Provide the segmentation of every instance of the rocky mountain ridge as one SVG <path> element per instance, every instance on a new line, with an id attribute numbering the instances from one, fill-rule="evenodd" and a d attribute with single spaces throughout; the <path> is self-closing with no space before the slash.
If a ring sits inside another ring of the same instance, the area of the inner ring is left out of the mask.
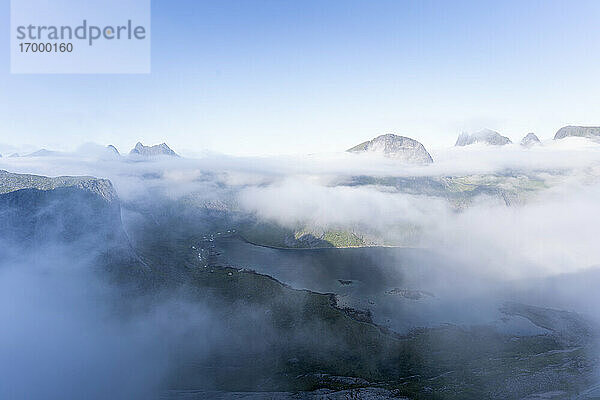
<path id="1" fill-rule="evenodd" d="M 88 191 L 99 196 L 108 201 L 112 201 L 117 199 L 117 194 L 112 184 L 109 180 L 87 176 L 60 176 L 55 178 L 36 175 L 11 173 L 4 170 L 0 170 L 0 195 L 24 189 L 34 189 L 42 191 L 47 191 L 62 188 L 72 187 Z"/>
<path id="2" fill-rule="evenodd" d="M 74 177 L 68 176 L 52 178 L 42 176 L 12 173 L 5 171 L 0 172 L 0 238 L 18 247 L 37 246 L 43 243 L 71 244 L 82 243 L 85 248 L 95 248 L 100 244 L 105 247 L 118 246 L 122 247 L 127 241 L 122 225 L 120 202 L 113 186 L 109 180 L 90 177 Z"/>

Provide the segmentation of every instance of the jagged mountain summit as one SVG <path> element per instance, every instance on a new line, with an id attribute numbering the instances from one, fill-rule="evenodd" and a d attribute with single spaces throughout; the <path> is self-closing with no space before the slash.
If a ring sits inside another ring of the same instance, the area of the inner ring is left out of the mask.
<path id="1" fill-rule="evenodd" d="M 554 140 L 561 139 L 568 137 L 580 137 L 596 139 L 600 139 L 600 127 L 595 127 L 573 126 L 566 126 L 559 129 L 555 135 Z"/>
<path id="2" fill-rule="evenodd" d="M 533 133 L 529 133 L 521 140 L 520 145 L 525 147 L 529 147 L 537 144 L 541 144 L 541 142 L 537 136 Z"/>
<path id="3" fill-rule="evenodd" d="M 139 141 L 134 148 L 130 151 L 130 155 L 137 155 L 146 157 L 167 156 L 175 157 L 179 157 L 166 143 L 162 143 L 157 145 L 149 146 L 145 146 Z"/>
<path id="4" fill-rule="evenodd" d="M 432 157 L 421 143 L 413 139 L 407 137 L 390 134 L 386 134 L 377 137 L 369 141 L 364 142 L 347 150 L 348 152 L 357 153 L 365 153 L 367 152 L 378 153 L 386 157 L 397 159 L 407 163 L 421 164 L 432 163 L 433 161 Z"/>
<path id="5" fill-rule="evenodd" d="M 465 146 L 477 143 L 484 143 L 484 144 L 500 146 L 512 143 L 512 141 L 507 137 L 501 135 L 497 132 L 489 129 L 483 129 L 483 130 L 476 132 L 472 134 L 463 133 L 458 136 L 455 146 Z"/>

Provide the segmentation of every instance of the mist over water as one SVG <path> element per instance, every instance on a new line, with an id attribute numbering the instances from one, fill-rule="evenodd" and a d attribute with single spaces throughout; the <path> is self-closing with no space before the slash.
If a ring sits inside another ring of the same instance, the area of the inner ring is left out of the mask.
<path id="1" fill-rule="evenodd" d="M 177 216 L 179 223 L 172 226 L 173 235 L 185 224 L 197 228 L 197 235 L 175 252 L 198 258 L 204 250 L 215 256 L 211 262 L 266 274 L 293 288 L 336 294 L 338 306 L 371 311 L 373 322 L 401 334 L 422 327 L 432 328 L 450 324 L 470 326 L 489 325 L 501 332 L 529 336 L 550 332 L 528 320 L 506 322 L 499 308 L 508 301 L 580 312 L 598 323 L 596 284 L 600 282 L 598 237 L 600 193 L 600 155 L 598 146 L 576 140 L 526 151 L 516 147 L 459 149 L 433 151 L 433 166 L 407 166 L 384 159 L 341 154 L 270 158 L 241 158 L 213 155 L 198 159 L 158 159 L 146 161 L 109 157 L 92 147 L 83 152 L 52 157 L 0 159 L 0 170 L 51 176 L 87 175 L 110 179 L 120 199 L 123 229 L 134 247 L 146 240 L 145 226 L 160 226 L 167 216 Z M 88 251 L 92 236 L 67 243 L 41 243 L 21 248 L 5 241 L 0 243 L 0 320 L 6 321 L 0 334 L 0 398 L 152 398 L 182 379 L 182 366 L 191 365 L 198 369 L 197 388 L 223 388 L 214 370 L 237 358 L 243 364 L 282 339 L 268 327 L 269 309 L 235 303 L 235 307 L 207 300 L 208 292 L 185 282 L 173 290 L 162 288 L 152 295 L 137 297 L 113 282 L 99 271 L 97 255 Z M 236 235 L 220 238 L 215 236 L 242 225 L 246 220 L 261 221 L 285 230 L 319 232 L 358 232 L 370 241 L 366 247 L 346 249 L 283 249 L 242 240 Z M 483 191 L 462 204 L 427 190 L 405 190 L 384 180 L 355 184 L 355 177 L 402 178 L 438 178 L 468 176 L 494 181 L 489 184 L 504 189 L 535 181 L 515 200 Z M 249 387 L 262 388 L 252 378 L 248 377 Z M 309 329 L 297 333 L 310 335 Z"/>

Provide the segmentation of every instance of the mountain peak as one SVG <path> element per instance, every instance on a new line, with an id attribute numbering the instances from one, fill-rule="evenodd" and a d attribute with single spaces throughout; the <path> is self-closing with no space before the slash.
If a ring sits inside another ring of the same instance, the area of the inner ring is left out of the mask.
<path id="1" fill-rule="evenodd" d="M 537 144 L 541 144 L 540 140 L 539 139 L 535 134 L 531 132 L 526 135 L 520 142 L 521 146 L 529 147 Z"/>
<path id="2" fill-rule="evenodd" d="M 132 155 L 138 155 L 146 157 L 164 156 L 179 157 L 166 143 L 162 143 L 157 145 L 150 146 L 146 146 L 139 142 L 135 146 L 130 153 Z"/>
<path id="3" fill-rule="evenodd" d="M 455 146 L 465 146 L 470 145 L 476 143 L 482 143 L 490 145 L 495 145 L 499 146 L 509 144 L 513 142 L 507 137 L 501 135 L 497 132 L 486 128 L 471 134 L 461 133 L 458 137 Z"/>
<path id="4" fill-rule="evenodd" d="M 115 154 L 116 155 L 120 155 L 119 151 L 118 150 L 114 145 L 110 144 L 106 146 L 106 149 L 111 152 Z"/>
<path id="5" fill-rule="evenodd" d="M 359 153 L 369 152 L 382 154 L 383 156 L 400 160 L 404 162 L 420 164 L 430 163 L 434 162 L 431 156 L 420 142 L 410 138 L 393 134 L 386 134 L 375 137 L 374 139 L 362 143 L 347 150 L 348 152 Z"/>

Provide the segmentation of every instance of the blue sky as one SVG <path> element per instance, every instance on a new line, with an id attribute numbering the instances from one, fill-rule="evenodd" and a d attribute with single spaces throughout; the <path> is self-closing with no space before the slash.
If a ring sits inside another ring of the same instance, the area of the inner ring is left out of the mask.
<path id="1" fill-rule="evenodd" d="M 165 141 L 180 152 L 213 151 L 231 154 L 282 154 L 338 151 L 382 133 L 396 133 L 415 138 L 430 146 L 452 145 L 460 132 L 489 127 L 518 140 L 530 131 L 549 139 L 560 126 L 568 124 L 600 125 L 600 1 L 249 1 L 152 0 L 152 73 L 147 75 L 11 75 L 9 53 L 9 0 L 0 0 L 0 96 L 0 143 L 69 150 L 84 142 L 113 143 L 122 151 L 127 151 L 139 140 L 150 144 Z"/>

